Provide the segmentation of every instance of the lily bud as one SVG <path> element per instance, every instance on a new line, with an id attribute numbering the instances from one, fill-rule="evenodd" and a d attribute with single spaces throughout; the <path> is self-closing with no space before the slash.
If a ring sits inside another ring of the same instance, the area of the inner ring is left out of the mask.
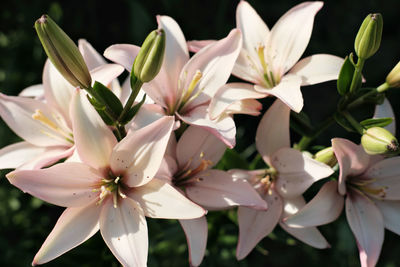
<path id="1" fill-rule="evenodd" d="M 47 55 L 53 64 L 66 80 L 74 86 L 86 89 L 91 86 L 91 78 L 89 71 L 79 50 L 75 44 L 63 30 L 47 15 L 41 15 L 43 16 L 36 21 L 34 26 L 37 32 L 38 36 Z"/>
<path id="2" fill-rule="evenodd" d="M 380 45 L 382 33 L 383 25 L 383 20 L 381 14 L 376 13 L 374 14 L 369 14 L 364 20 L 359 30 L 355 40 L 355 50 L 357 54 L 360 58 L 366 59 L 370 57 L 375 54 L 378 49 Z"/>
<path id="3" fill-rule="evenodd" d="M 372 127 L 365 131 L 361 139 L 361 143 L 364 149 L 367 153 L 371 155 L 382 154 L 393 154 L 397 152 L 399 148 L 399 144 L 397 140 L 390 132 L 383 128 L 379 127 Z"/>
<path id="4" fill-rule="evenodd" d="M 142 82 L 147 82 L 152 80 L 158 73 L 160 69 L 163 62 L 165 47 L 165 33 L 163 29 L 159 29 L 153 31 L 148 35 L 143 43 L 141 48 L 134 62 L 133 67 L 133 72 L 136 77 Z"/>
<path id="5" fill-rule="evenodd" d="M 335 166 L 337 162 L 337 160 L 333 151 L 333 149 L 332 147 L 328 147 L 326 148 L 321 150 L 315 154 L 314 159 L 327 165 L 331 167 Z"/>
<path id="6" fill-rule="evenodd" d="M 386 78 L 386 82 L 389 86 L 390 87 L 400 87 L 400 62 L 397 63 L 397 64 L 391 71 L 387 76 Z"/>

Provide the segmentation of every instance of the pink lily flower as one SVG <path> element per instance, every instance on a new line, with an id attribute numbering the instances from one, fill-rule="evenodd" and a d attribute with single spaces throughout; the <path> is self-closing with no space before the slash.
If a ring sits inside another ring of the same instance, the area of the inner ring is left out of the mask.
<path id="1" fill-rule="evenodd" d="M 51 63 L 47 61 L 44 68 L 43 75 L 43 84 L 29 87 L 23 91 L 22 95 L 27 96 L 34 96 L 36 99 L 24 97 L 7 96 L 0 93 L 0 115 L 7 124 L 23 141 L 5 147 L 0 150 L 0 169 L 8 168 L 29 169 L 38 169 L 52 164 L 63 158 L 70 157 L 74 150 L 74 140 L 72 132 L 72 126 L 69 111 L 69 107 L 73 92 L 75 88 L 67 82 Z M 82 51 L 88 51 L 83 53 L 86 62 L 90 68 L 93 80 L 99 81 L 106 85 L 110 84 L 114 84 L 116 89 L 115 78 L 124 70 L 118 64 L 106 64 L 105 60 L 96 52 L 90 44 L 83 40 L 79 40 L 79 45 Z M 94 60 L 99 57 L 98 62 Z"/>
<path id="2" fill-rule="evenodd" d="M 262 211 L 240 206 L 238 210 L 239 238 L 236 255 L 239 260 L 245 258 L 257 244 L 261 240 L 266 236 L 271 233 L 278 223 L 286 231 L 300 240 L 316 248 L 326 248 L 330 246 L 316 227 L 310 227 L 301 229 L 289 227 L 282 223 L 282 219 L 295 213 L 305 205 L 305 201 L 302 195 L 313 183 L 332 174 L 333 170 L 328 166 L 317 161 L 295 149 L 290 148 L 289 123 L 290 109 L 281 100 L 276 100 L 263 117 L 258 127 L 256 135 L 256 146 L 264 161 L 271 168 L 263 170 L 248 171 L 242 170 L 231 170 L 235 177 L 245 179 L 251 183 L 261 196 L 268 204 L 268 210 Z"/>
<path id="3" fill-rule="evenodd" d="M 253 208 L 265 210 L 268 207 L 266 203 L 246 180 L 241 179 L 237 179 L 227 172 L 215 169 L 210 169 L 220 160 L 226 149 L 226 145 L 209 132 L 204 129 L 194 126 L 189 126 L 178 141 L 172 136 L 161 168 L 155 176 L 156 178 L 167 181 L 172 185 L 183 190 L 186 196 L 191 200 L 197 204 L 208 210 L 218 210 L 230 208 L 236 206 L 248 206 Z M 186 235 L 189 249 L 189 259 L 191 266 L 199 266 L 203 259 L 206 248 L 208 227 L 206 217 L 204 216 L 199 218 L 188 220 L 180 220 L 181 225 Z M 195 144 L 192 140 L 196 140 Z"/>
<path id="4" fill-rule="evenodd" d="M 339 216 L 345 204 L 347 221 L 356 239 L 360 255 L 361 267 L 374 267 L 378 261 L 384 238 L 384 228 L 400 235 L 400 228 L 398 223 L 400 216 L 400 185 L 399 181 L 400 171 L 398 167 L 400 163 L 400 157 L 384 158 L 380 156 L 369 156 L 361 146 L 343 138 L 334 138 L 331 143 L 340 167 L 340 173 L 338 181 L 331 181 L 325 184 L 314 198 L 295 215 L 285 219 L 285 223 L 293 227 L 305 227 L 321 225 L 332 222 Z"/>
<path id="5" fill-rule="evenodd" d="M 324 2 L 304 2 L 294 7 L 281 17 L 270 31 L 267 26 L 254 9 L 245 1 L 240 1 L 236 11 L 236 18 L 237 28 L 241 30 L 243 37 L 243 46 L 234 68 L 232 74 L 255 85 L 250 87 L 243 83 L 230 84 L 222 90 L 233 92 L 225 94 L 231 98 L 214 98 L 210 106 L 211 118 L 218 116 L 219 110 L 223 110 L 223 104 L 236 102 L 241 99 L 263 98 L 269 95 L 274 95 L 296 112 L 300 112 L 303 106 L 303 98 L 299 86 L 311 85 L 331 80 L 337 79 L 341 67 L 343 63 L 343 59 L 332 55 L 320 54 L 309 56 L 299 61 L 307 46 L 310 39 L 315 16 L 322 6 Z M 188 44 L 191 50 L 196 51 L 205 45 L 212 43 L 214 41 L 193 41 Z"/>
<path id="6" fill-rule="evenodd" d="M 147 229 L 145 216 L 156 218 L 192 219 L 203 216 L 205 212 L 202 208 L 190 201 L 166 182 L 158 179 L 152 179 L 160 166 L 174 123 L 174 117 L 165 117 L 137 131 L 129 133 L 119 144 L 112 132 L 104 123 L 82 93 L 77 91 L 71 105 L 71 110 L 76 149 L 82 162 L 73 162 L 57 164 L 49 168 L 38 170 L 17 170 L 6 175 L 10 182 L 24 191 L 43 200 L 56 205 L 67 207 L 57 222 L 54 228 L 34 258 L 33 265 L 45 263 L 57 257 L 82 243 L 96 233 L 99 229 L 107 245 L 123 266 L 146 266 L 148 245 Z"/>
<path id="7" fill-rule="evenodd" d="M 211 132 L 223 141 L 230 147 L 234 147 L 236 130 L 234 122 L 231 116 L 224 115 L 217 118 L 210 118 L 208 111 L 208 105 L 219 88 L 225 84 L 228 79 L 241 48 L 241 34 L 239 30 L 232 30 L 227 37 L 204 48 L 189 59 L 189 54 L 184 36 L 178 24 L 171 18 L 167 16 L 157 16 L 158 24 L 166 33 L 166 46 L 164 62 L 159 73 L 155 79 L 143 85 L 143 89 L 154 102 L 162 107 L 166 115 L 175 115 L 181 120 L 188 124 L 200 126 Z M 104 53 L 105 57 L 124 66 L 130 72 L 134 59 L 138 52 L 139 47 L 132 45 L 120 44 L 109 47 Z"/>

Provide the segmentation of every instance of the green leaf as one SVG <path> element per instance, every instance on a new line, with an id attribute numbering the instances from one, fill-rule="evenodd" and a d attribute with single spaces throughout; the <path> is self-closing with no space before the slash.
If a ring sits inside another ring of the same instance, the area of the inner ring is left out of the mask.
<path id="1" fill-rule="evenodd" d="M 346 130 L 350 132 L 358 132 L 351 124 L 343 115 L 339 113 L 335 113 L 334 116 L 335 121 Z"/>
<path id="2" fill-rule="evenodd" d="M 227 170 L 235 168 L 236 169 L 248 169 L 248 164 L 247 160 L 242 157 L 238 152 L 233 149 L 227 149 L 224 154 L 217 166 L 218 169 L 223 169 Z"/>
<path id="3" fill-rule="evenodd" d="M 95 99 L 94 98 L 87 95 L 87 97 L 89 101 L 96 110 L 97 112 L 105 123 L 107 124 L 105 125 L 114 125 L 114 120 L 108 115 L 106 111 L 106 107 L 104 104 L 100 103 Z"/>
<path id="4" fill-rule="evenodd" d="M 374 127 L 384 127 L 392 123 L 393 119 L 389 117 L 384 117 L 386 118 L 373 118 L 364 120 L 359 123 L 365 128 L 368 129 Z"/>
<path id="5" fill-rule="evenodd" d="M 123 110 L 123 106 L 118 97 L 108 88 L 99 82 L 95 81 L 93 88 L 94 91 L 96 95 L 95 96 L 97 101 L 102 103 L 108 107 L 116 118 L 117 118 L 122 111 Z"/>
<path id="6" fill-rule="evenodd" d="M 144 103 L 146 98 L 146 94 L 145 94 L 142 99 L 139 103 L 135 105 L 130 109 L 129 110 L 121 120 L 120 124 L 121 123 L 123 125 L 127 124 L 128 122 L 132 120 L 132 119 L 137 113 L 141 107 Z"/>
<path id="7" fill-rule="evenodd" d="M 355 68 L 348 55 L 345 59 L 340 71 L 339 76 L 337 82 L 337 89 L 339 94 L 341 95 L 345 95 L 349 91 L 355 69 Z"/>

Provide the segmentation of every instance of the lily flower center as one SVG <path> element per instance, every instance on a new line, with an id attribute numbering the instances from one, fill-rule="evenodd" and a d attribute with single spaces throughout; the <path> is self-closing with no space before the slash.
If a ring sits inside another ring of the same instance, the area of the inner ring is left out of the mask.
<path id="1" fill-rule="evenodd" d="M 173 181 L 176 186 L 181 186 L 189 184 L 198 181 L 200 181 L 204 178 L 198 177 L 198 174 L 206 170 L 210 168 L 208 167 L 213 165 L 212 161 L 204 159 L 203 160 L 204 154 L 205 153 L 200 153 L 200 158 L 201 160 L 199 164 L 196 168 L 190 168 L 191 163 L 192 159 L 189 160 L 184 168 L 178 172 L 174 175 L 174 179 Z"/>
<path id="2" fill-rule="evenodd" d="M 200 70 L 196 70 L 195 74 L 194 74 L 190 83 L 189 84 L 188 89 L 183 92 L 178 106 L 179 106 L 178 110 L 182 111 L 186 108 L 188 104 L 198 97 L 201 92 L 202 92 L 204 88 L 199 88 L 195 90 L 199 82 L 203 76 L 203 74 Z"/>
<path id="3" fill-rule="evenodd" d="M 34 114 L 31 115 L 33 119 L 38 121 L 50 131 L 42 130 L 42 133 L 50 137 L 58 140 L 62 139 L 62 141 L 66 141 L 74 145 L 73 136 L 71 132 L 65 124 L 64 120 L 58 115 L 54 114 L 52 114 L 53 120 L 52 120 L 45 115 L 40 109 L 36 109 Z M 61 137 L 57 135 L 57 134 L 61 135 Z"/>
<path id="4" fill-rule="evenodd" d="M 114 176 L 110 170 L 109 173 L 108 178 L 103 178 L 100 183 L 99 188 L 92 190 L 95 192 L 100 192 L 99 197 L 99 201 L 96 203 L 99 205 L 103 202 L 106 197 L 111 196 L 113 200 L 113 204 L 114 208 L 117 208 L 118 204 L 118 197 L 125 198 L 126 198 L 126 195 L 122 192 L 121 188 L 125 187 L 121 181 L 121 176 Z"/>
<path id="5" fill-rule="evenodd" d="M 278 174 L 276 170 L 272 168 L 268 168 L 270 169 L 265 169 L 265 172 L 261 174 L 251 178 L 249 181 L 258 192 L 262 194 L 267 194 L 265 193 L 271 194 L 271 189 L 273 185 L 278 177 Z"/>
<path id="6" fill-rule="evenodd" d="M 387 186 L 383 186 L 373 185 L 371 184 L 377 180 L 373 179 L 349 179 L 348 185 L 356 189 L 361 192 L 366 194 L 370 196 L 381 200 L 385 198 L 386 196 L 386 192 Z"/>
<path id="7" fill-rule="evenodd" d="M 261 64 L 262 69 L 262 73 L 261 73 L 264 79 L 264 85 L 268 88 L 272 88 L 279 84 L 281 79 L 281 77 L 274 74 L 272 70 L 273 70 L 271 65 L 268 65 L 267 61 L 265 57 L 265 46 L 260 44 L 261 45 L 258 45 L 256 49 L 257 55 Z"/>

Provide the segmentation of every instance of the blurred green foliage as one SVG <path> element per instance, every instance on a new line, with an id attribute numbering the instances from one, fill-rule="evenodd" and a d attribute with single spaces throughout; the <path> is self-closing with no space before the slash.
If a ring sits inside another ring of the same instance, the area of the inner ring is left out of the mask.
<path id="1" fill-rule="evenodd" d="M 179 23 L 187 39 L 216 39 L 224 37 L 235 25 L 235 12 L 238 0 L 215 0 L 192 1 L 178 0 L 140 1 L 116 0 L 101 3 L 95 0 L 81 1 L 45 1 L 35 0 L 11 1 L 2 1 L 0 12 L 0 92 L 14 96 L 28 86 L 40 83 L 45 56 L 33 28 L 34 21 L 44 13 L 49 14 L 75 41 L 84 37 L 100 52 L 112 44 L 123 43 L 141 44 L 147 34 L 157 27 L 155 15 L 160 14 L 172 16 Z M 345 266 L 359 266 L 356 244 L 344 216 L 333 224 L 321 227 L 321 231 L 332 245 L 332 249 L 316 250 L 295 240 L 278 227 L 272 234 L 263 240 L 245 260 L 239 262 L 234 258 L 238 232 L 235 209 L 221 212 L 208 213 L 209 235 L 207 252 L 202 266 Z M 328 0 L 316 17 L 313 34 L 304 56 L 319 53 L 329 53 L 344 57 L 353 51 L 353 42 L 359 26 L 367 14 L 373 12 L 381 12 L 384 19 L 383 39 L 380 50 L 366 63 L 364 75 L 367 79 L 367 86 L 376 86 L 382 83 L 386 75 L 400 59 L 400 31 L 398 15 L 400 4 L 399 0 L 367 1 Z M 62 212 L 61 208 L 49 205 L 22 192 L 10 185 L 4 176 L 7 171 L 2 171 L 0 182 L 0 266 L 28 266 Z M 150 241 L 149 266 L 188 266 L 186 241 L 179 223 L 173 220 L 148 220 Z M 226 169 L 244 167 L 250 164 L 251 168 L 262 167 L 263 162 L 255 156 L 254 135 L 260 117 L 237 116 L 238 134 L 238 144 L 234 151 L 228 152 L 219 167 Z M 46 265 L 49 266 L 120 266 L 102 240 L 100 233 L 80 246 Z M 338 99 L 335 81 L 304 88 L 305 110 L 313 124 L 320 121 L 334 110 Z M 271 28 L 282 14 L 300 1 L 280 1 L 248 0 Z M 400 253 L 400 237 L 387 231 L 379 266 L 397 266 Z M 0 143 L 1 147 L 19 140 L 1 120 L 0 125 Z M 333 136 L 354 137 L 335 126 L 317 140 L 316 144 L 327 145 Z M 400 112 L 398 91 L 393 90 L 388 95 L 396 114 Z M 305 198 L 310 199 L 317 191 L 320 185 L 316 184 L 307 193 Z M 263 101 L 264 111 L 271 102 L 270 98 Z M 299 136 L 293 135 L 294 141 L 298 141 Z"/>

